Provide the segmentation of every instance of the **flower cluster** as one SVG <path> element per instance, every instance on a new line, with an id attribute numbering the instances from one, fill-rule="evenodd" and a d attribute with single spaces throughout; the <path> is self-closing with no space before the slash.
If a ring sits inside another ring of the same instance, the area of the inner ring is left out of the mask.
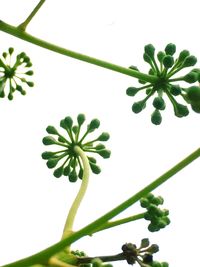
<path id="1" fill-rule="evenodd" d="M 11 100 L 13 99 L 13 93 L 16 91 L 20 92 L 23 96 L 27 93 L 24 89 L 24 85 L 26 85 L 29 87 L 33 87 L 34 85 L 35 84 L 31 81 L 27 81 L 25 76 L 32 76 L 34 71 L 30 70 L 32 64 L 29 57 L 23 52 L 17 55 L 14 64 L 12 61 L 12 56 L 14 52 L 14 48 L 9 48 L 7 53 L 6 51 L 2 54 L 2 58 L 0 58 L 0 97 L 3 98 L 5 97 L 5 90 L 7 86 L 9 88 L 8 99 Z"/>
<path id="2" fill-rule="evenodd" d="M 43 138 L 43 145 L 57 145 L 63 148 L 59 151 L 51 152 L 47 151 L 41 154 L 43 159 L 47 160 L 47 164 L 48 168 L 53 168 L 57 166 L 58 162 L 62 161 L 62 163 L 54 172 L 54 176 L 58 178 L 63 175 L 68 177 L 71 182 L 75 182 L 78 178 L 82 179 L 83 175 L 83 167 L 78 154 L 74 151 L 75 146 L 79 146 L 83 151 L 99 155 L 104 158 L 109 158 L 111 153 L 109 149 L 108 151 L 103 144 L 98 142 L 103 142 L 108 140 L 110 136 L 107 132 L 103 132 L 96 138 L 90 141 L 85 141 L 86 137 L 91 133 L 95 131 L 100 125 L 100 121 L 97 119 L 93 119 L 87 126 L 85 131 L 81 136 L 81 128 L 85 121 L 85 115 L 80 113 L 77 117 L 77 124 L 74 125 L 72 118 L 68 116 L 60 121 L 60 125 L 67 133 L 67 137 L 62 135 L 58 132 L 54 126 L 48 126 L 46 129 L 47 133 L 50 135 Z M 92 172 L 98 175 L 101 171 L 100 167 L 98 166 L 95 158 L 87 155 Z M 57 136 L 56 140 L 52 135 Z"/>
<path id="3" fill-rule="evenodd" d="M 153 254 L 158 252 L 159 250 L 159 248 L 157 244 L 152 244 L 151 246 L 148 238 L 145 238 L 141 240 L 141 243 L 139 249 L 135 244 L 129 243 L 124 244 L 122 247 L 123 254 L 125 258 L 127 261 L 127 263 L 132 265 L 136 263 L 138 263 L 141 267 L 145 267 L 154 266 L 153 264 L 155 263 L 153 260 Z M 167 263 L 163 263 L 165 264 L 161 266 L 163 267 L 168 267 L 168 264 Z M 157 266 L 156 264 L 155 267 Z"/>
<path id="4" fill-rule="evenodd" d="M 169 212 L 169 211 L 165 209 L 161 210 L 158 206 L 163 204 L 164 202 L 163 198 L 160 195 L 159 197 L 155 197 L 153 194 L 149 193 L 146 197 L 140 199 L 140 203 L 141 207 L 148 209 L 144 216 L 145 219 L 150 221 L 150 223 L 148 226 L 148 230 L 152 232 L 158 231 L 163 228 L 164 228 L 170 223 L 170 219 L 168 218 Z"/>
<path id="5" fill-rule="evenodd" d="M 196 82 L 200 82 L 200 69 L 195 68 L 191 70 L 186 74 L 182 76 L 174 77 L 180 71 L 188 67 L 192 67 L 196 64 L 197 60 L 195 56 L 191 55 L 188 50 L 184 50 L 180 52 L 179 56 L 175 60 L 174 55 L 176 51 L 176 46 L 171 43 L 165 47 L 164 51 L 159 51 L 156 56 L 157 60 L 156 61 L 155 54 L 155 49 L 153 45 L 149 44 L 144 47 L 144 53 L 143 57 L 145 62 L 147 62 L 150 66 L 149 75 L 152 75 L 152 77 L 156 78 L 154 82 L 148 83 L 140 79 L 139 82 L 144 85 L 138 88 L 133 87 L 129 87 L 126 92 L 128 96 L 135 96 L 138 92 L 143 91 L 147 92 L 145 98 L 137 102 L 133 103 L 132 108 L 133 113 L 139 113 L 146 107 L 146 103 L 148 99 L 154 95 L 156 95 L 153 100 L 152 104 L 154 108 L 154 110 L 151 116 L 151 120 L 153 124 L 158 125 L 162 122 L 162 117 L 161 113 L 165 108 L 166 104 L 165 103 L 164 96 L 166 95 L 170 101 L 172 103 L 175 115 L 180 118 L 188 115 L 189 111 L 186 105 L 180 103 L 174 98 L 177 97 L 182 98 L 186 104 L 190 104 L 193 111 L 200 113 L 200 87 L 195 85 L 188 88 L 185 88 L 176 82 L 185 82 L 191 84 Z M 137 67 L 132 66 L 129 68 L 139 71 Z"/>

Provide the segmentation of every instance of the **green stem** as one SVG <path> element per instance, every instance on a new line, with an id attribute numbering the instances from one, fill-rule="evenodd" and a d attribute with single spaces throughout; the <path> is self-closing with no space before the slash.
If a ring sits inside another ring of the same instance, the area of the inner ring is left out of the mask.
<path id="1" fill-rule="evenodd" d="M 40 2 L 38 4 L 30 14 L 25 21 L 18 26 L 18 27 L 21 31 L 25 31 L 28 25 L 33 18 L 39 10 L 46 0 L 40 0 Z"/>
<path id="2" fill-rule="evenodd" d="M 88 186 L 89 178 L 90 167 L 89 162 L 87 157 L 83 151 L 79 146 L 75 146 L 74 151 L 78 154 L 76 155 L 80 156 L 83 164 L 83 176 L 81 186 L 77 195 L 71 207 L 66 220 L 65 226 L 63 231 L 62 240 L 66 238 L 67 236 L 73 232 L 73 226 L 74 222 L 78 209 L 85 194 Z"/>
<path id="3" fill-rule="evenodd" d="M 127 200 L 107 213 L 78 231 L 72 234 L 66 238 L 46 249 L 41 251 L 38 253 L 31 256 L 9 264 L 2 266 L 3 267 L 29 267 L 34 264 L 46 264 L 49 258 L 65 248 L 66 247 L 80 239 L 85 236 L 90 234 L 103 225 L 111 219 L 135 203 L 140 199 L 161 185 L 178 172 L 184 168 L 200 156 L 200 147 L 198 149 L 181 161 L 176 165 L 169 170 L 137 193 Z"/>
<path id="4" fill-rule="evenodd" d="M 135 221 L 141 219 L 143 219 L 145 214 L 146 213 L 142 213 L 135 215 L 131 216 L 121 219 L 114 221 L 110 221 L 106 223 L 99 228 L 94 231 L 93 231 L 92 235 L 93 234 L 97 232 L 101 231 L 114 227 L 130 222 Z"/>
<path id="5" fill-rule="evenodd" d="M 79 265 L 81 264 L 85 264 L 90 263 L 95 259 L 97 258 L 104 262 L 110 262 L 117 261 L 121 261 L 126 259 L 126 255 L 125 257 L 124 253 L 119 253 L 119 254 L 107 256 L 103 256 L 87 257 L 82 257 L 78 258 L 77 264 Z"/>
<path id="6" fill-rule="evenodd" d="M 74 58 L 79 60 L 99 66 L 108 69 L 127 75 L 140 79 L 147 82 L 154 83 L 157 81 L 157 77 L 150 75 L 145 74 L 138 71 L 123 67 L 95 58 L 82 54 L 63 48 L 53 44 L 41 39 L 35 37 L 23 31 L 22 31 L 17 27 L 15 27 L 6 23 L 2 21 L 0 21 L 0 30 L 21 39 L 36 45 L 42 47 L 60 54 Z"/>

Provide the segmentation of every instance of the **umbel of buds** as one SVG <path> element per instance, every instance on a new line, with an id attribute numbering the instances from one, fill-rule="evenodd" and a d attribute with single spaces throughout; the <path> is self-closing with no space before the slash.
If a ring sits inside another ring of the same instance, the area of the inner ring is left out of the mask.
<path id="1" fill-rule="evenodd" d="M 79 155 L 74 151 L 75 146 L 79 146 L 84 152 L 91 154 L 97 154 L 103 158 L 109 158 L 111 153 L 110 150 L 107 150 L 104 144 L 98 142 L 103 142 L 107 141 L 110 137 L 107 132 L 103 132 L 98 136 L 91 140 L 86 140 L 87 137 L 97 129 L 98 129 L 100 125 L 100 121 L 97 119 L 93 119 L 87 126 L 83 133 L 81 135 L 82 127 L 85 121 L 85 115 L 80 113 L 77 117 L 77 123 L 75 124 L 70 116 L 66 117 L 60 121 L 60 127 L 65 130 L 65 134 L 60 134 L 54 126 L 49 126 L 45 129 L 49 135 L 43 138 L 43 144 L 47 146 L 51 145 L 55 145 L 61 147 L 61 149 L 57 151 L 45 151 L 42 155 L 43 159 L 47 160 L 47 168 L 55 168 L 59 162 L 62 162 L 60 166 L 54 170 L 54 176 L 58 178 L 63 175 L 68 177 L 70 182 L 75 182 L 78 178 L 82 179 L 83 175 L 83 167 Z M 98 175 L 101 171 L 100 167 L 98 166 L 95 158 L 91 156 L 87 156 L 92 172 Z"/>
<path id="2" fill-rule="evenodd" d="M 150 65 L 149 74 L 156 78 L 154 82 L 148 83 L 142 80 L 138 80 L 143 86 L 137 88 L 135 87 L 129 87 L 126 92 L 129 96 L 133 97 L 140 92 L 145 92 L 146 94 L 145 98 L 133 103 L 132 110 L 135 114 L 141 112 L 146 106 L 147 101 L 152 97 L 154 97 L 152 103 L 154 110 L 151 116 L 151 122 L 156 125 L 161 124 L 162 120 L 161 112 L 165 110 L 166 104 L 165 97 L 167 97 L 173 106 L 175 116 L 181 118 L 187 116 L 189 112 L 187 104 L 191 105 L 192 110 L 200 114 L 200 88 L 198 84 L 187 87 L 182 86 L 183 82 L 192 84 L 200 82 L 200 69 L 194 68 L 190 70 L 186 74 L 177 76 L 179 72 L 190 67 L 193 67 L 197 62 L 196 56 L 190 55 L 190 53 L 187 49 L 180 52 L 177 58 L 174 57 L 176 50 L 176 46 L 170 42 L 165 48 L 164 51 L 159 51 L 155 56 L 155 49 L 153 45 L 149 44 L 144 47 L 144 56 L 143 54 L 144 61 Z M 182 99 L 186 104 L 179 103 L 175 98 Z M 134 65 L 129 68 L 139 71 Z M 182 82 L 181 84 L 177 82 Z"/>
<path id="3" fill-rule="evenodd" d="M 6 88 L 9 91 L 7 96 L 10 101 L 11 99 L 12 101 L 14 92 L 17 91 L 24 95 L 26 94 L 25 87 L 33 87 L 34 85 L 33 81 L 26 80 L 26 77 L 29 77 L 33 75 L 33 71 L 31 70 L 32 64 L 29 57 L 23 52 L 17 55 L 15 60 L 13 62 L 12 57 L 12 56 L 14 52 L 14 48 L 9 48 L 7 53 L 6 51 L 2 54 L 2 58 L 0 58 L 0 98 L 4 98 L 6 94 Z"/>
<path id="4" fill-rule="evenodd" d="M 146 212 L 144 216 L 145 219 L 150 221 L 150 223 L 148 226 L 148 230 L 151 232 L 159 231 L 160 229 L 164 228 L 170 223 L 170 219 L 168 217 L 169 213 L 170 212 L 166 209 L 161 210 L 158 206 L 163 204 L 164 202 L 163 198 L 160 196 L 156 197 L 151 193 L 150 192 L 147 196 L 140 199 L 140 203 L 141 207 L 146 208 L 147 211 Z"/>

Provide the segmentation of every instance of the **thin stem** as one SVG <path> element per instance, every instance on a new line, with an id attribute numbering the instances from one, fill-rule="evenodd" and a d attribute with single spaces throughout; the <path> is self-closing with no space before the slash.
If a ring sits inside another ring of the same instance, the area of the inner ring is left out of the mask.
<path id="1" fill-rule="evenodd" d="M 60 54 L 74 58 L 79 60 L 99 66 L 108 69 L 124 74 L 130 76 L 134 77 L 147 82 L 154 83 L 156 82 L 158 78 L 154 76 L 142 73 L 141 72 L 120 66 L 111 63 L 95 58 L 82 54 L 63 48 L 48 42 L 44 40 L 42 40 L 25 32 L 21 31 L 18 27 L 15 27 L 6 23 L 2 21 L 0 21 L 0 30 L 21 39 L 36 45 L 42 47 Z"/>
<path id="2" fill-rule="evenodd" d="M 47 264 L 50 257 L 61 251 L 66 247 L 80 239 L 85 236 L 90 234 L 110 220 L 135 203 L 140 199 L 161 185 L 178 172 L 184 168 L 199 157 L 200 157 L 200 148 L 199 148 L 165 173 L 148 185 L 134 195 L 130 198 L 119 205 L 112 210 L 107 213 L 78 231 L 72 234 L 66 238 L 46 249 L 41 251 L 38 253 L 26 258 L 17 261 L 6 265 L 0 267 L 29 267 L 34 264 Z"/>
<path id="3" fill-rule="evenodd" d="M 81 148 L 77 146 L 75 146 L 74 151 L 78 154 L 76 155 L 80 156 L 83 164 L 83 176 L 81 186 L 77 195 L 72 205 L 68 214 L 63 232 L 62 239 L 66 238 L 69 233 L 72 233 L 73 229 L 73 226 L 76 214 L 77 214 L 78 209 L 85 194 L 88 186 L 89 178 L 90 167 L 89 162 L 87 157 Z"/>
<path id="4" fill-rule="evenodd" d="M 126 255 L 125 257 L 124 253 L 119 253 L 119 254 L 107 256 L 103 256 L 87 257 L 82 257 L 78 258 L 77 264 L 79 265 L 81 264 L 85 264 L 93 262 L 91 261 L 97 258 L 103 261 L 104 262 L 110 262 L 117 261 L 121 261 L 126 259 Z"/>
<path id="5" fill-rule="evenodd" d="M 131 216 L 121 219 L 114 221 L 110 221 L 106 223 L 98 229 L 95 230 L 92 234 L 96 233 L 97 232 L 105 230 L 111 228 L 121 225 L 126 223 L 135 221 L 141 219 L 143 219 L 145 214 L 146 213 L 142 213 L 135 215 Z"/>
<path id="6" fill-rule="evenodd" d="M 24 22 L 19 25 L 18 27 L 21 31 L 25 31 L 28 25 L 33 18 L 39 10 L 46 0 L 40 0 L 40 2 L 38 4 L 33 10 Z"/>

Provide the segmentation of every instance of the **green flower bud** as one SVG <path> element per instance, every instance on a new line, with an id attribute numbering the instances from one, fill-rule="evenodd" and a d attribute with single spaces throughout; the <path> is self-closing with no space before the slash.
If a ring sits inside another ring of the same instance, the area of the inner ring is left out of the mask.
<path id="1" fill-rule="evenodd" d="M 24 74 L 31 76 L 35 73 L 34 72 L 30 70 L 31 71 L 28 71 Z"/>
<path id="2" fill-rule="evenodd" d="M 97 162 L 95 158 L 91 157 L 88 157 L 89 162 L 94 163 L 96 163 Z"/>
<path id="3" fill-rule="evenodd" d="M 53 173 L 56 178 L 60 178 L 63 174 L 63 166 L 62 166 L 58 168 L 53 172 L 55 173 Z"/>
<path id="4" fill-rule="evenodd" d="M 196 102 L 200 101 L 200 87 L 198 86 L 192 86 L 188 88 L 187 91 L 187 96 L 190 101 Z"/>
<path id="5" fill-rule="evenodd" d="M 75 124 L 72 128 L 73 133 L 76 135 L 78 132 L 79 127 L 76 125 Z"/>
<path id="6" fill-rule="evenodd" d="M 100 167 L 94 163 L 90 162 L 89 162 L 91 169 L 94 174 L 99 174 L 101 171 Z"/>
<path id="7" fill-rule="evenodd" d="M 159 219 L 158 223 L 158 227 L 161 228 L 165 228 L 166 224 L 167 225 L 165 221 L 163 219 Z"/>
<path id="8" fill-rule="evenodd" d="M 154 58 L 155 49 L 153 45 L 151 44 L 149 44 L 144 47 L 145 52 L 150 58 Z"/>
<path id="9" fill-rule="evenodd" d="M 8 50 L 10 55 L 12 55 L 14 51 L 14 48 L 10 47 Z"/>
<path id="10" fill-rule="evenodd" d="M 169 264 L 166 262 L 162 262 L 161 265 L 162 263 L 162 267 L 169 267 Z"/>
<path id="11" fill-rule="evenodd" d="M 148 54 L 144 53 L 143 56 L 144 61 L 150 64 L 151 64 L 152 61 Z"/>
<path id="12" fill-rule="evenodd" d="M 78 174 L 78 176 L 81 180 L 83 177 L 83 169 L 81 167 Z"/>
<path id="13" fill-rule="evenodd" d="M 140 202 L 141 207 L 145 208 L 149 207 L 150 204 L 148 199 L 146 198 L 142 198 L 141 197 Z"/>
<path id="14" fill-rule="evenodd" d="M 188 83 L 193 83 L 197 81 L 198 79 L 198 74 L 197 73 L 192 71 L 192 72 L 189 73 L 183 77 L 183 80 Z"/>
<path id="15" fill-rule="evenodd" d="M 33 87 L 34 85 L 34 83 L 29 81 L 26 82 L 29 87 Z"/>
<path id="16" fill-rule="evenodd" d="M 51 158 L 46 162 L 48 163 L 46 163 L 48 168 L 50 168 L 50 169 L 55 167 L 59 161 L 60 159 L 60 157 L 56 158 Z"/>
<path id="17" fill-rule="evenodd" d="M 161 64 L 163 62 L 163 58 L 164 58 L 166 54 L 162 51 L 159 51 L 157 55 L 158 60 Z"/>
<path id="18" fill-rule="evenodd" d="M 162 267 L 162 264 L 160 262 L 154 261 L 152 265 L 152 267 Z"/>
<path id="19" fill-rule="evenodd" d="M 151 232 L 155 232 L 159 230 L 159 228 L 155 225 L 151 223 L 148 225 L 148 230 Z"/>
<path id="20" fill-rule="evenodd" d="M 177 103 L 176 104 L 176 108 L 174 110 L 176 116 L 179 117 L 183 117 L 188 115 L 189 114 L 189 110 L 188 110 L 187 106 Z"/>
<path id="21" fill-rule="evenodd" d="M 174 44 L 170 43 L 165 47 L 165 51 L 167 55 L 171 55 L 172 56 L 176 51 L 176 46 Z"/>
<path id="22" fill-rule="evenodd" d="M 142 101 L 144 100 L 133 103 L 132 107 L 132 111 L 137 114 L 138 113 L 142 111 L 145 107 L 146 106 L 144 101 Z"/>
<path id="23" fill-rule="evenodd" d="M 172 85 L 171 83 L 170 88 L 170 93 L 175 96 L 182 94 L 181 93 L 181 87 L 178 85 Z"/>
<path id="24" fill-rule="evenodd" d="M 191 55 L 192 56 L 187 56 L 183 62 L 182 66 L 183 68 L 193 66 L 197 63 L 197 58 L 196 57 Z"/>
<path id="25" fill-rule="evenodd" d="M 92 266 L 95 267 L 101 267 L 102 265 L 102 261 L 98 258 L 96 258 L 92 260 Z"/>
<path id="26" fill-rule="evenodd" d="M 5 52 L 3 52 L 2 55 L 4 58 L 5 60 L 8 54 Z"/>
<path id="27" fill-rule="evenodd" d="M 130 87 L 126 90 L 126 94 L 129 96 L 134 96 L 141 90 L 139 88 L 131 87 Z"/>
<path id="28" fill-rule="evenodd" d="M 62 136 L 59 136 L 58 139 L 58 141 L 62 143 L 66 143 L 66 139 Z"/>
<path id="29" fill-rule="evenodd" d="M 88 126 L 88 131 L 91 132 L 92 132 L 100 126 L 100 121 L 97 119 L 93 119 Z"/>
<path id="30" fill-rule="evenodd" d="M 146 197 L 149 201 L 150 203 L 155 197 L 152 193 L 148 193 L 146 196 Z"/>
<path id="31" fill-rule="evenodd" d="M 149 239 L 147 238 L 145 238 L 141 240 L 141 245 L 140 246 L 141 248 L 145 248 L 149 246 L 150 244 Z"/>
<path id="32" fill-rule="evenodd" d="M 77 117 L 77 121 L 79 126 L 80 126 L 85 122 L 85 118 L 86 119 L 84 114 L 79 114 Z"/>
<path id="33" fill-rule="evenodd" d="M 43 152 L 42 154 L 42 158 L 46 160 L 47 159 L 48 159 L 54 156 L 56 154 L 53 152 L 45 151 L 47 152 Z"/>
<path id="34" fill-rule="evenodd" d="M 8 99 L 11 100 L 13 100 L 13 96 L 12 93 L 9 93 L 8 95 Z"/>
<path id="35" fill-rule="evenodd" d="M 76 182 L 78 178 L 77 174 L 75 170 L 74 170 L 67 176 L 69 177 L 69 181 L 72 182 Z"/>
<path id="36" fill-rule="evenodd" d="M 162 205 L 164 203 L 164 199 L 160 196 L 157 197 L 156 197 L 152 200 L 152 204 L 157 205 L 155 206 Z"/>
<path id="37" fill-rule="evenodd" d="M 96 150 L 100 150 L 105 149 L 105 146 L 102 144 L 98 144 L 95 148 Z"/>
<path id="38" fill-rule="evenodd" d="M 153 101 L 153 105 L 156 109 L 163 110 L 165 109 L 165 103 L 162 97 L 155 97 Z"/>
<path id="39" fill-rule="evenodd" d="M 182 51 L 181 51 L 178 58 L 178 62 L 180 62 L 180 63 L 184 61 L 186 57 L 188 57 L 190 54 L 188 50 L 184 50 Z"/>
<path id="40" fill-rule="evenodd" d="M 197 113 L 200 113 L 200 101 L 196 102 L 197 101 L 193 102 L 192 101 L 191 106 L 192 110 Z"/>
<path id="41" fill-rule="evenodd" d="M 44 145 L 50 145 L 57 144 L 57 143 L 56 139 L 51 136 L 47 136 L 45 137 L 44 137 L 42 141 Z"/>
<path id="42" fill-rule="evenodd" d="M 151 116 L 151 122 L 155 125 L 160 125 L 162 121 L 162 117 L 160 111 L 157 109 L 155 109 Z"/>
<path id="43" fill-rule="evenodd" d="M 55 127 L 53 126 L 48 126 L 46 129 L 47 133 L 51 134 L 58 135 L 58 133 Z"/>
<path id="44" fill-rule="evenodd" d="M 167 67 L 167 69 L 172 67 L 174 63 L 174 58 L 170 55 L 166 55 L 163 59 L 163 64 L 166 69 Z"/>
<path id="45" fill-rule="evenodd" d="M 70 164 L 69 164 L 64 168 L 63 173 L 64 176 L 68 176 L 70 172 Z"/>
<path id="46" fill-rule="evenodd" d="M 96 152 L 98 153 L 98 154 L 104 158 L 109 158 L 111 154 L 111 151 L 109 150 L 104 149 Z"/>
<path id="47" fill-rule="evenodd" d="M 109 133 L 105 132 L 104 132 L 98 137 L 98 141 L 103 141 L 101 142 L 109 140 L 110 137 Z"/>
<path id="48" fill-rule="evenodd" d="M 71 117 L 69 116 L 67 116 L 66 118 L 65 116 L 64 123 L 66 127 L 66 128 L 71 129 L 73 125 L 73 121 Z"/>
<path id="49" fill-rule="evenodd" d="M 150 253 L 153 254 L 158 252 L 159 250 L 159 246 L 157 244 L 153 244 L 146 250 Z"/>

